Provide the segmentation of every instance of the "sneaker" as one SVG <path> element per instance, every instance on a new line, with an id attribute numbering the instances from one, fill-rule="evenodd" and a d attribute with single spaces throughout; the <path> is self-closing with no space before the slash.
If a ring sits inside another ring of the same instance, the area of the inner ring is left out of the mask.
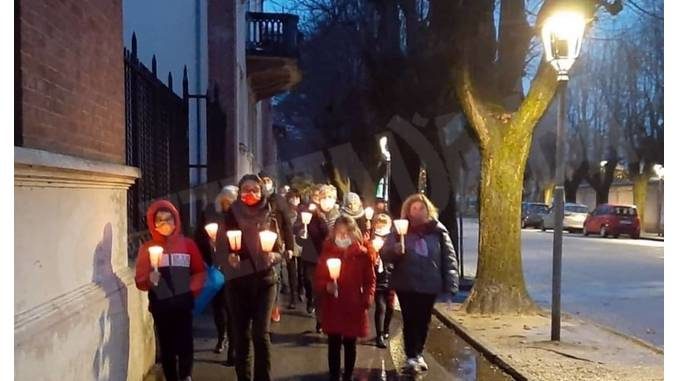
<path id="1" fill-rule="evenodd" d="M 296 303 L 293 301 L 289 303 L 288 308 L 290 310 L 295 310 L 296 308 Z"/>
<path id="2" fill-rule="evenodd" d="M 419 368 L 423 371 L 427 371 L 428 370 L 428 366 L 424 359 L 422 355 L 419 355 L 416 360 Z"/>
<path id="3" fill-rule="evenodd" d="M 389 332 L 387 331 L 386 330 L 383 334 L 384 341 L 385 340 L 389 340 L 390 336 Z"/>
<path id="4" fill-rule="evenodd" d="M 213 352 L 218 354 L 223 352 L 225 345 L 225 338 L 219 338 Z"/>
<path id="5" fill-rule="evenodd" d="M 376 340 L 376 346 L 383 349 L 386 348 L 387 348 L 383 335 L 377 335 Z"/>
<path id="6" fill-rule="evenodd" d="M 407 373 L 417 373 L 419 364 L 418 363 L 417 358 L 408 358 L 404 367 L 404 372 Z"/>
<path id="7" fill-rule="evenodd" d="M 271 316 L 271 320 L 274 322 L 280 322 L 281 318 L 281 316 L 280 311 L 278 306 L 275 306 L 272 312 Z"/>

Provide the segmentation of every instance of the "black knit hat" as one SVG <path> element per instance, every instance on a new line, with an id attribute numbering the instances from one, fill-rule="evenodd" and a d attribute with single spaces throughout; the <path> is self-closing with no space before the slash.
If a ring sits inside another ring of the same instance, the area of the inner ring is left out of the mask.
<path id="1" fill-rule="evenodd" d="M 238 184 L 238 188 L 241 188 L 244 182 L 249 181 L 253 181 L 257 183 L 262 189 L 264 185 L 263 181 L 260 176 L 259 176 L 255 174 L 246 174 L 239 180 Z"/>

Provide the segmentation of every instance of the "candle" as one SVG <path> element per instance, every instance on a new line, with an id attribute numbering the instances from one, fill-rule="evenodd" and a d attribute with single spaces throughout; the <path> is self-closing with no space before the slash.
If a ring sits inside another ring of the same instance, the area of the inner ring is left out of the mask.
<path id="1" fill-rule="evenodd" d="M 312 213 L 308 212 L 301 212 L 301 216 L 302 222 L 304 226 L 304 230 L 302 233 L 301 238 L 305 239 L 308 238 L 308 225 L 310 222 L 312 218 Z"/>
<path id="2" fill-rule="evenodd" d="M 304 225 L 308 225 L 310 222 L 312 218 L 312 213 L 308 212 L 301 212 L 302 221 Z"/>
<path id="3" fill-rule="evenodd" d="M 216 223 L 210 223 L 206 225 L 205 226 L 204 228 L 212 241 L 215 241 L 218 229 L 218 224 Z"/>
<path id="4" fill-rule="evenodd" d="M 340 276 L 341 264 L 341 259 L 337 258 L 329 258 L 331 259 L 327 259 L 327 265 L 329 272 L 331 278 L 336 281 L 339 277 Z"/>
<path id="5" fill-rule="evenodd" d="M 232 251 L 237 252 L 241 250 L 242 238 L 242 231 L 238 230 L 230 230 L 226 232 L 229 243 L 229 245 Z"/>
<path id="6" fill-rule="evenodd" d="M 394 224 L 398 234 L 400 235 L 401 241 L 402 252 L 404 255 L 405 251 L 405 236 L 407 233 L 409 222 L 407 219 L 397 219 L 393 221 L 393 225 Z"/>
<path id="7" fill-rule="evenodd" d="M 163 247 L 155 245 L 148 248 L 150 262 L 152 267 L 153 267 L 155 272 L 158 272 L 158 268 L 160 263 L 160 259 L 164 251 Z"/>
<path id="8" fill-rule="evenodd" d="M 372 220 L 374 215 L 374 210 L 372 207 L 368 207 L 364 209 L 365 215 L 365 216 L 368 221 Z"/>
<path id="9" fill-rule="evenodd" d="M 337 282 L 337 281 L 340 275 L 341 265 L 341 260 L 338 258 L 329 258 L 331 259 L 327 259 L 326 263 L 328 268 L 330 277 L 334 282 L 336 286 Z M 334 297 L 337 298 L 338 296 L 338 286 L 335 290 Z"/>
<path id="10" fill-rule="evenodd" d="M 383 246 L 384 244 L 384 240 L 380 237 L 376 237 L 372 240 L 372 244 L 375 250 L 375 251 L 379 252 Z"/>
<path id="11" fill-rule="evenodd" d="M 277 238 L 277 234 L 274 232 L 267 230 L 266 230 L 259 233 L 261 246 L 263 251 L 267 253 L 271 252 L 272 251 Z"/>

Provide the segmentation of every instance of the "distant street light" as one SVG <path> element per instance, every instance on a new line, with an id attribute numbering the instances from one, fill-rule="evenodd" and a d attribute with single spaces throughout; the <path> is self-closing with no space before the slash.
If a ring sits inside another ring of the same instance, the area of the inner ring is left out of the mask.
<path id="1" fill-rule="evenodd" d="M 379 140 L 379 143 L 382 155 L 386 163 L 386 172 L 384 180 L 383 191 L 383 197 L 387 206 L 389 201 L 389 191 L 391 171 L 391 154 L 388 148 L 388 139 L 386 136 L 382 136 Z"/>
<path id="2" fill-rule="evenodd" d="M 664 169 L 663 165 L 659 164 L 655 164 L 653 167 L 653 170 L 659 179 L 663 180 L 664 178 Z"/>
<path id="3" fill-rule="evenodd" d="M 551 64 L 557 72 L 559 100 L 556 133 L 556 185 L 554 195 L 555 222 L 553 244 L 552 320 L 551 325 L 551 340 L 560 341 L 562 258 L 562 246 L 564 207 L 564 141 L 565 97 L 569 71 L 573 65 L 580 52 L 586 21 L 582 14 L 571 11 L 562 10 L 554 13 L 546 19 L 542 27 L 542 41 L 544 45 L 545 60 Z"/>

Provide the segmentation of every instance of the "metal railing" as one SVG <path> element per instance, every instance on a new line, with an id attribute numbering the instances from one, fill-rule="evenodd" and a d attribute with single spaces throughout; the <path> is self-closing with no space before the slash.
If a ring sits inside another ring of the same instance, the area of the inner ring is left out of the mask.
<path id="1" fill-rule="evenodd" d="M 247 31 L 246 50 L 248 55 L 283 57 L 287 57 L 294 58 L 298 56 L 298 45 L 299 41 L 298 22 L 298 16 L 292 14 L 274 13 L 246 12 Z"/>

